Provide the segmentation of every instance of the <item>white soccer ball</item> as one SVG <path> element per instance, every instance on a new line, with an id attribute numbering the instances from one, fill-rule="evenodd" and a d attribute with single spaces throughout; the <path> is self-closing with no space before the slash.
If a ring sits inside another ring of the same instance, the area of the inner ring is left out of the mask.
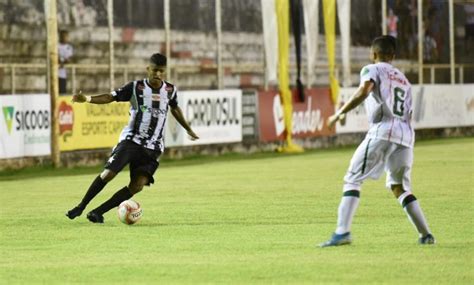
<path id="1" fill-rule="evenodd" d="M 137 223 L 141 218 L 143 214 L 143 212 L 141 208 L 139 203 L 133 200 L 126 200 L 121 203 L 118 208 L 118 215 L 119 219 L 122 223 L 130 225 L 133 224 Z"/>

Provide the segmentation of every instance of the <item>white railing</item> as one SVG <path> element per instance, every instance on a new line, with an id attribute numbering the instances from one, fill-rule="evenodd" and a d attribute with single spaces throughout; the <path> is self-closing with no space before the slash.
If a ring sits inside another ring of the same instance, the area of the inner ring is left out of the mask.
<path id="1" fill-rule="evenodd" d="M 10 94 L 16 94 L 17 71 L 20 69 L 42 69 L 45 75 L 47 70 L 46 64 L 16 63 L 0 63 L 0 69 L 4 69 L 4 74 L 10 74 Z M 106 72 L 109 68 L 109 64 L 68 64 L 64 66 L 68 69 L 70 75 L 71 89 L 73 95 L 77 90 L 77 70 L 93 70 L 102 69 Z M 265 87 L 269 86 L 266 80 L 264 65 L 259 63 L 251 64 L 227 64 L 223 63 L 223 69 L 229 69 L 233 73 L 259 73 L 264 77 Z M 170 67 L 171 78 L 177 78 L 180 74 L 193 73 L 198 73 L 203 69 L 217 70 L 217 64 L 209 64 L 207 65 L 175 65 Z M 145 73 L 144 65 L 118 64 L 114 66 L 115 73 L 122 73 L 123 82 L 128 82 L 129 73 L 133 72 L 138 73 Z M 436 84 L 436 71 L 443 69 L 450 69 L 450 64 L 424 64 L 422 69 L 429 72 L 430 84 Z M 454 64 L 458 74 L 457 83 L 464 83 L 464 72 L 466 68 L 474 68 L 474 64 Z M 396 66 L 404 72 L 418 72 L 418 64 L 414 63 L 403 63 Z M 352 71 L 358 73 L 362 65 L 352 65 Z M 317 65 L 314 69 L 328 70 L 328 65 Z M 336 74 L 340 77 L 341 66 L 336 66 Z M 294 72 L 296 67 L 292 64 L 291 71 Z M 305 70 L 304 63 L 301 70 Z"/>

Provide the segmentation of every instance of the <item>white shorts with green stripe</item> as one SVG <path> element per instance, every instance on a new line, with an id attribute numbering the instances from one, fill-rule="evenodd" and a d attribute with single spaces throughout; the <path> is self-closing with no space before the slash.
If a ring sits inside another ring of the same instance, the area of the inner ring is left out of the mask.
<path id="1" fill-rule="evenodd" d="M 363 181 L 369 178 L 378 180 L 384 169 L 387 174 L 386 179 L 386 187 L 391 190 L 391 185 L 395 185 L 402 184 L 404 191 L 411 191 L 411 182 L 410 178 L 413 159 L 413 148 L 404 146 L 384 140 L 369 138 L 366 137 L 358 147 L 355 152 L 351 160 L 350 165 L 344 178 L 344 182 L 343 191 L 356 190 L 360 190 Z"/>

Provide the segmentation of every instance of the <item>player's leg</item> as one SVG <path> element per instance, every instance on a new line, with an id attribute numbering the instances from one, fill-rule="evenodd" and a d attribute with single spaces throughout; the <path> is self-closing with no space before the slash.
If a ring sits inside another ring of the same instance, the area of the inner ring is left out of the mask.
<path id="1" fill-rule="evenodd" d="M 80 203 L 72 209 L 67 212 L 66 216 L 73 219 L 81 215 L 83 211 L 92 199 L 102 190 L 103 190 L 107 183 L 111 181 L 116 175 L 119 172 L 129 163 L 130 158 L 130 154 L 126 146 L 127 144 L 125 140 L 116 146 L 113 151 L 111 155 L 106 163 L 105 168 L 101 174 L 96 177 L 88 189 L 86 193 Z"/>
<path id="2" fill-rule="evenodd" d="M 130 181 L 129 185 L 124 187 L 115 193 L 111 198 L 95 209 L 88 213 L 87 217 L 91 222 L 98 223 L 103 223 L 104 219 L 103 214 L 116 207 L 122 202 L 129 199 L 134 195 L 142 190 L 145 185 L 149 185 L 154 182 L 153 175 L 159 165 L 158 161 L 154 158 L 150 157 L 144 152 L 140 150 L 136 152 L 136 154 L 130 163 Z"/>
<path id="3" fill-rule="evenodd" d="M 119 190 L 110 198 L 98 207 L 88 213 L 87 217 L 91 222 L 96 223 L 103 223 L 104 219 L 103 214 L 116 207 L 120 205 L 120 203 L 131 198 L 133 195 L 130 190 L 129 187 L 125 186 Z"/>
<path id="4" fill-rule="evenodd" d="M 352 241 L 352 237 L 350 232 L 353 218 L 355 214 L 359 204 L 360 190 L 360 184 L 358 188 L 359 189 L 355 189 L 344 191 L 338 209 L 338 213 L 337 226 L 335 231 L 329 240 L 319 245 L 322 247 L 335 246 L 350 244 Z"/>
<path id="5" fill-rule="evenodd" d="M 396 146 L 396 149 L 390 155 L 387 162 L 387 187 L 389 187 L 394 195 L 396 197 L 406 213 L 409 219 L 419 233 L 420 237 L 419 242 L 422 244 L 431 244 L 435 243 L 435 240 L 431 233 L 426 219 L 417 199 L 411 192 L 411 183 L 410 176 L 413 159 L 413 149 L 411 148 L 400 146 Z"/>
<path id="6" fill-rule="evenodd" d="M 359 204 L 361 186 L 364 180 L 368 178 L 378 178 L 383 170 L 384 152 L 386 145 L 384 141 L 375 140 L 366 138 L 359 146 L 352 157 L 349 168 L 344 178 L 343 194 L 338 209 L 338 217 L 336 229 L 330 240 L 320 245 L 321 247 L 342 245 L 351 243 L 352 241 L 350 232 L 353 219 Z"/>
<path id="7" fill-rule="evenodd" d="M 108 169 L 104 169 L 104 171 L 94 179 L 80 203 L 72 209 L 67 212 L 65 215 L 71 219 L 77 218 L 76 217 L 81 215 L 83 211 L 91 200 L 105 187 L 107 183 L 115 177 L 116 173 Z"/>
<path id="8" fill-rule="evenodd" d="M 145 185 L 149 184 L 149 179 L 148 175 L 137 175 L 130 181 L 129 185 L 122 188 L 115 193 L 112 197 L 95 209 L 88 214 L 87 218 L 93 222 L 103 223 L 103 214 L 116 207 L 120 205 L 124 201 L 129 199 L 142 190 Z"/>

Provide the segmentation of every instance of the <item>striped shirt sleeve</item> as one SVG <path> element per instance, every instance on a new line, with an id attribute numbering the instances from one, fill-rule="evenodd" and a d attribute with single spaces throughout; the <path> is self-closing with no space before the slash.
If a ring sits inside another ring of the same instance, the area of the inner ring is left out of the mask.
<path id="1" fill-rule="evenodd" d="M 115 101 L 119 102 L 123 102 L 130 101 L 131 98 L 133 94 L 133 82 L 130 82 L 118 89 L 111 92 L 111 94 L 114 98 Z"/>
<path id="2" fill-rule="evenodd" d="M 176 87 L 174 85 L 171 92 L 171 94 L 169 102 L 169 106 L 173 108 L 176 108 L 178 106 L 177 91 Z"/>

